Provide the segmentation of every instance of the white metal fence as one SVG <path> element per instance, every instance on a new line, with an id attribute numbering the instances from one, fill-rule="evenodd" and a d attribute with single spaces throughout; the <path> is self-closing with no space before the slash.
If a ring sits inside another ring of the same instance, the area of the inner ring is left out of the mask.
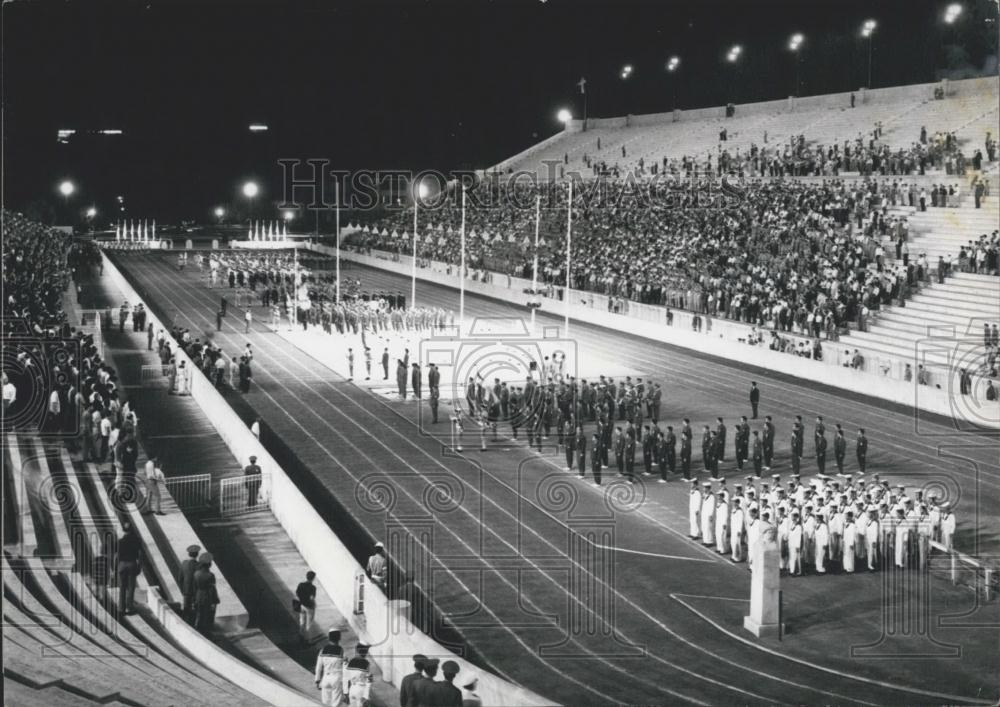
<path id="1" fill-rule="evenodd" d="M 270 493 L 271 487 L 270 476 L 267 472 L 254 476 L 241 476 L 220 480 L 219 497 L 219 507 L 220 515 L 226 517 L 270 509 Z"/>
<path id="2" fill-rule="evenodd" d="M 211 506 L 212 486 L 212 479 L 210 473 L 167 478 L 165 484 L 168 492 L 180 509 L 187 511 L 195 511 L 206 510 Z"/>

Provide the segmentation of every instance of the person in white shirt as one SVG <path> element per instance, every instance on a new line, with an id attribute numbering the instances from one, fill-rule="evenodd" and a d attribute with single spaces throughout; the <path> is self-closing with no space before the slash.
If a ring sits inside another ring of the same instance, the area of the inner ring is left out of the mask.
<path id="1" fill-rule="evenodd" d="M 730 535 L 731 557 L 734 562 L 743 562 L 743 557 L 742 547 L 744 531 L 744 523 L 743 498 L 736 498 L 733 503 L 733 507 L 730 518 Z"/>
<path id="2" fill-rule="evenodd" d="M 881 535 L 880 523 L 877 517 L 877 512 L 874 508 L 870 508 L 868 514 L 869 518 L 865 530 L 865 536 L 866 552 L 868 569 L 872 571 L 876 569 L 876 563 L 878 560 L 878 552 Z"/>
<path id="3" fill-rule="evenodd" d="M 8 378 L 6 374 L 3 374 L 2 380 L 3 380 L 2 390 L 3 410 L 5 417 L 9 409 L 14 403 L 17 397 L 17 388 Z"/>
<path id="4" fill-rule="evenodd" d="M 941 506 L 941 524 L 940 531 L 941 542 L 949 551 L 953 549 L 953 537 L 956 527 L 956 520 L 949 503 L 943 503 Z"/>
<path id="5" fill-rule="evenodd" d="M 814 558 L 816 572 L 821 574 L 826 573 L 825 564 L 829 547 L 830 535 L 829 529 L 825 521 L 823 513 L 817 513 L 815 517 L 816 519 L 816 525 L 814 539 Z"/>
<path id="6" fill-rule="evenodd" d="M 729 540 L 727 536 L 729 525 L 730 515 L 725 492 L 719 491 L 717 495 L 718 501 L 715 510 L 715 531 L 716 549 L 719 554 L 725 554 L 728 548 Z"/>
<path id="7" fill-rule="evenodd" d="M 689 534 L 692 539 L 700 539 L 701 533 L 700 517 L 702 501 L 702 496 L 700 491 L 697 486 L 697 480 L 691 479 L 691 488 L 689 494 Z"/>
<path id="8" fill-rule="evenodd" d="M 145 474 L 146 502 L 147 500 L 145 513 L 155 513 L 158 515 L 164 515 L 161 504 L 161 483 L 165 483 L 165 477 L 162 470 L 158 464 L 158 458 L 154 457 L 147 461 L 144 468 Z"/>
<path id="9" fill-rule="evenodd" d="M 845 572 L 853 573 L 855 570 L 855 565 L 857 538 L 857 529 L 855 525 L 853 512 L 847 511 L 844 524 L 842 538 L 842 567 Z"/>
<path id="10" fill-rule="evenodd" d="M 714 545 L 715 507 L 715 500 L 711 491 L 711 484 L 706 482 L 702 484 L 705 490 L 703 495 L 701 513 L 701 537 L 702 543 L 708 546 Z"/>
<path id="11" fill-rule="evenodd" d="M 791 522 L 785 511 L 784 506 L 779 505 L 777 511 L 777 538 L 779 550 L 779 570 L 783 570 L 788 568 L 788 546 L 789 534 Z"/>
<path id="12" fill-rule="evenodd" d="M 897 510 L 894 542 L 895 540 L 895 564 L 897 568 L 902 569 L 906 568 L 908 561 L 908 548 L 912 523 L 905 516 L 905 511 L 901 508 Z"/>
<path id="13" fill-rule="evenodd" d="M 800 516 L 798 511 L 793 511 L 791 523 L 788 528 L 787 539 L 788 554 L 787 569 L 790 574 L 797 576 L 802 575 L 802 552 L 804 536 L 803 526 L 800 522 Z"/>
<path id="14" fill-rule="evenodd" d="M 756 543 L 759 538 L 762 524 L 758 516 L 758 512 L 757 508 L 750 508 L 750 518 L 747 522 L 747 552 L 748 564 L 752 569 Z"/>

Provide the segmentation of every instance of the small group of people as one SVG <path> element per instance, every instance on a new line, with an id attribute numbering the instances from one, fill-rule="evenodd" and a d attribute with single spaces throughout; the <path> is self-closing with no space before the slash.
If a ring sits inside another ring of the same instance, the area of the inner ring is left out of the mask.
<path id="1" fill-rule="evenodd" d="M 414 671 L 403 678 L 400 684 L 400 707 L 481 707 L 482 702 L 477 693 L 478 677 L 471 671 L 461 672 L 460 666 L 454 660 L 445 660 L 442 664 L 437 658 L 430 658 L 422 654 L 415 654 L 413 658 Z M 437 679 L 439 666 L 441 673 L 441 679 Z"/>
<path id="2" fill-rule="evenodd" d="M 372 676 L 370 661 L 368 657 L 369 647 L 358 642 L 355 657 L 345 660 L 345 652 L 341 643 L 341 631 L 332 629 L 328 634 L 328 641 L 319 652 L 314 669 L 315 686 L 320 690 L 322 705 L 337 706 L 346 700 L 351 707 L 368 707 L 371 698 Z"/>
<path id="3" fill-rule="evenodd" d="M 183 596 L 182 617 L 204 635 L 209 635 L 213 629 L 216 613 L 220 600 L 216 586 L 216 578 L 211 569 L 214 559 L 211 553 L 202 551 L 199 545 L 191 545 L 187 547 L 187 558 L 180 563 L 179 578 L 179 585 Z"/>

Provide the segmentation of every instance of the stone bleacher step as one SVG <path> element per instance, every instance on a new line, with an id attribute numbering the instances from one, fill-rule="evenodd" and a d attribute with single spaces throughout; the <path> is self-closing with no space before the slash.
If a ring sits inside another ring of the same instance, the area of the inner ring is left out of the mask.
<path id="1" fill-rule="evenodd" d="M 995 308 L 1000 306 L 1000 299 L 991 295 L 968 291 L 960 291 L 946 290 L 934 287 L 912 296 L 909 301 L 918 302 L 937 302 L 943 304 L 954 303 L 958 305 L 973 305 L 987 312 L 991 306 Z"/>
<path id="2" fill-rule="evenodd" d="M 14 707 L 77 707 L 103 704 L 67 690 L 59 683 L 54 683 L 39 687 L 33 687 L 5 673 L 4 678 L 4 692 L 5 704 Z"/>

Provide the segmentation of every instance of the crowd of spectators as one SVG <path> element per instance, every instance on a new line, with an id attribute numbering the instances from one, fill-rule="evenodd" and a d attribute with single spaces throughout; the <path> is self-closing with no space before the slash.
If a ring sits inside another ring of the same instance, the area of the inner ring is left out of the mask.
<path id="1" fill-rule="evenodd" d="M 927 198 L 897 181 L 868 179 L 810 181 L 760 179 L 719 187 L 711 180 L 676 182 L 666 188 L 631 190 L 627 181 L 607 181 L 574 197 L 571 286 L 617 298 L 687 310 L 806 336 L 834 338 L 850 322 L 864 329 L 869 313 L 903 298 L 929 280 L 932 265 L 922 253 L 909 254 L 907 219 L 889 215 L 889 205 Z M 565 234 L 567 194 L 565 188 L 516 186 L 504 195 L 496 183 L 484 183 L 475 189 L 478 207 L 467 209 L 467 267 L 493 270 L 531 279 L 534 260 L 535 195 L 542 196 L 537 275 L 543 286 L 560 286 L 566 279 Z M 418 257 L 455 264 L 459 257 L 459 242 L 454 236 L 462 215 L 451 199 L 438 209 L 427 211 L 418 246 Z M 387 216 L 367 232 L 351 235 L 346 242 L 360 247 L 410 253 L 411 240 L 402 237 L 413 211 L 401 211 Z"/>

